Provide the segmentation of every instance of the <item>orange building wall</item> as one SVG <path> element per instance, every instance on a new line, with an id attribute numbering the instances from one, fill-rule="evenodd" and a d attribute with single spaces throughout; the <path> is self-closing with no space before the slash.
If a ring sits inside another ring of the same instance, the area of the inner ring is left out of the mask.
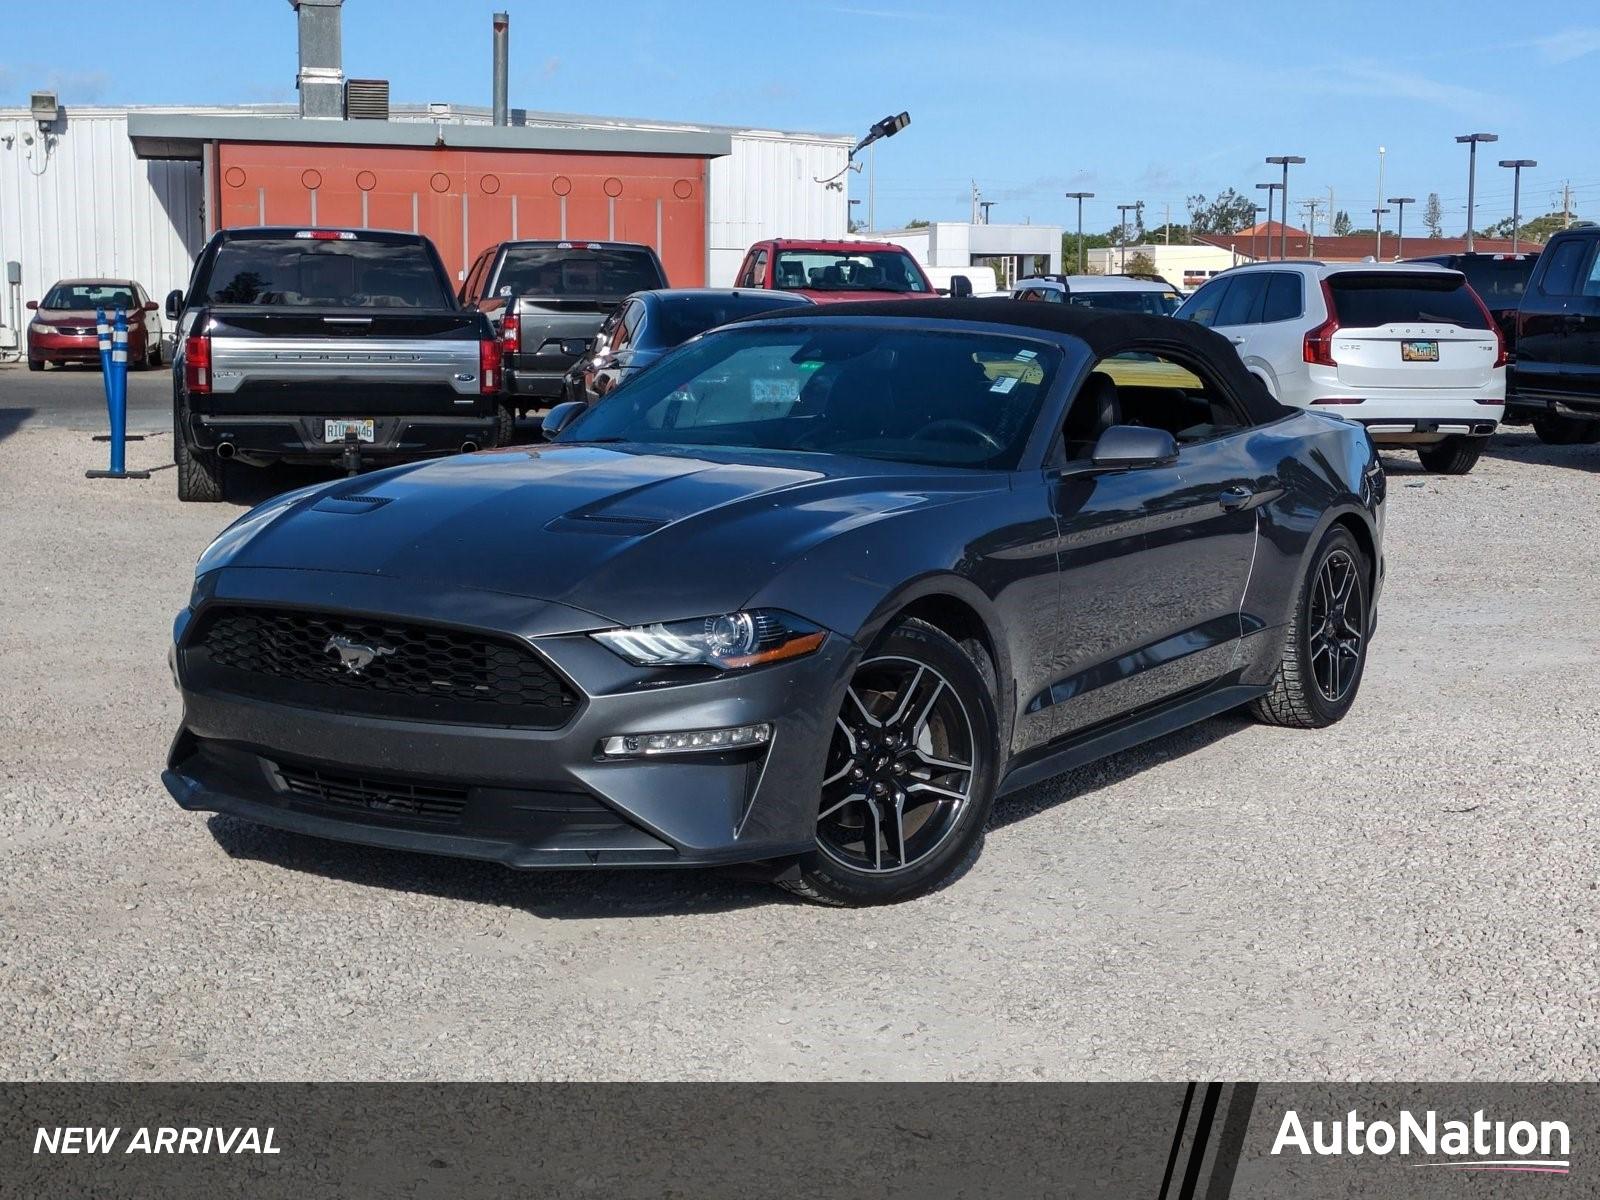
<path id="1" fill-rule="evenodd" d="M 643 243 L 657 248 L 672 286 L 703 286 L 707 252 L 706 159 L 691 157 L 468 149 L 223 143 L 217 146 L 214 185 L 218 228 L 264 224 L 382 228 L 421 232 L 431 238 L 458 284 L 479 251 L 511 237 L 615 240 Z"/>

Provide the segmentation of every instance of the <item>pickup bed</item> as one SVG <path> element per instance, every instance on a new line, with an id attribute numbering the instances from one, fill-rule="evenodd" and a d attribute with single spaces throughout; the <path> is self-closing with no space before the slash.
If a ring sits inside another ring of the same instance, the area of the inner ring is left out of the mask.
<path id="1" fill-rule="evenodd" d="M 482 252 L 470 270 L 459 297 L 463 304 L 486 315 L 500 339 L 507 403 L 520 412 L 539 412 L 570 397 L 567 373 L 585 353 L 605 320 L 629 294 L 667 287 L 663 265 L 651 247 L 631 243 L 560 240 L 519 240 L 499 243 Z"/>
<path id="2" fill-rule="evenodd" d="M 187 296 L 177 291 L 167 297 L 167 315 L 178 323 L 174 363 L 174 419 L 178 493 L 181 500 L 221 500 L 227 471 L 235 464 L 336 463 L 353 472 L 367 465 L 492 446 L 510 439 L 513 417 L 501 402 L 499 346 L 485 317 L 459 307 L 436 249 L 421 235 L 363 230 L 248 228 L 221 231 L 210 240 L 198 258 Z"/>

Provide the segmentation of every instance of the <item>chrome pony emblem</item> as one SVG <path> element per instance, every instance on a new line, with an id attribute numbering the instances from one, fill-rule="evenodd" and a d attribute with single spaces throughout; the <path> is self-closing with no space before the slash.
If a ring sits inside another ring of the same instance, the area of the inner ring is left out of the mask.
<path id="1" fill-rule="evenodd" d="M 335 634 L 330 636 L 323 649 L 323 653 L 335 653 L 344 667 L 350 674 L 359 675 L 379 657 L 395 654 L 394 648 L 358 643 L 342 635 Z"/>

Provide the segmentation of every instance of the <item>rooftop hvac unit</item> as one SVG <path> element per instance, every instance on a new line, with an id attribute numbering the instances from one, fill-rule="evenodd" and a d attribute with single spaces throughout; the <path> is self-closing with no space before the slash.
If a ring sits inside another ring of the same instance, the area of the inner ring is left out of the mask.
<path id="1" fill-rule="evenodd" d="M 389 81 L 378 79 L 352 79 L 346 81 L 346 117 L 353 120 L 389 120 L 390 114 Z"/>

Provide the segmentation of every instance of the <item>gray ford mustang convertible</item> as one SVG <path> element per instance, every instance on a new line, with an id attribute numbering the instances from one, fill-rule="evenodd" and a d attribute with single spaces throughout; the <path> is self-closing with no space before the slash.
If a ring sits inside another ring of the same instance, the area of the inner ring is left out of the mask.
<path id="1" fill-rule="evenodd" d="M 471 454 L 323 484 L 278 497 L 240 518 L 201 556 L 190 605 L 177 616 L 173 662 L 185 709 L 163 780 L 181 805 L 328 838 L 494 860 L 518 868 L 751 864 L 806 898 L 851 905 L 895 901 L 938 887 L 974 859 L 995 797 L 1239 705 L 1272 724 L 1311 729 L 1339 720 L 1357 696 L 1382 578 L 1383 471 L 1361 426 L 1272 403 L 1225 340 L 1192 322 L 1015 302 L 955 300 L 810 307 L 725 326 L 683 345 L 589 410 L 561 405 L 546 422 L 548 444 Z"/>

